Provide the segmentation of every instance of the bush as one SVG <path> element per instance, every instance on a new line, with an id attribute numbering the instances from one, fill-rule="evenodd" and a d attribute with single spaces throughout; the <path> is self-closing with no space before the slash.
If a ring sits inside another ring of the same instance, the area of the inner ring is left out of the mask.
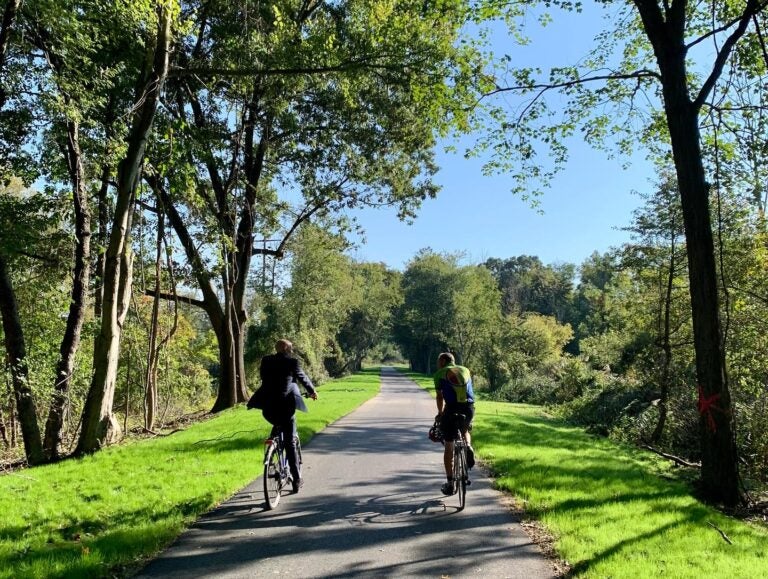
<path id="1" fill-rule="evenodd" d="M 650 398 L 647 391 L 636 383 L 620 379 L 608 374 L 594 374 L 596 379 L 584 392 L 581 396 L 559 406 L 558 413 L 570 422 L 585 427 L 590 432 L 606 436 L 623 432 L 622 428 L 630 432 L 640 428 L 640 424 L 629 424 L 636 421 L 638 416 L 647 411 L 650 404 Z"/>

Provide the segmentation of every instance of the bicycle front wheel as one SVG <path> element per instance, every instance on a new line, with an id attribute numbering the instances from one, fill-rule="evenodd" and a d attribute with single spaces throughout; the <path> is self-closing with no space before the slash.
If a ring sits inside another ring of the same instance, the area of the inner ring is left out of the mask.
<path id="1" fill-rule="evenodd" d="M 279 453 L 275 444 L 270 445 L 265 454 L 263 480 L 263 487 L 267 510 L 274 509 L 278 504 L 280 500 L 282 487 L 282 475 L 280 467 Z"/>

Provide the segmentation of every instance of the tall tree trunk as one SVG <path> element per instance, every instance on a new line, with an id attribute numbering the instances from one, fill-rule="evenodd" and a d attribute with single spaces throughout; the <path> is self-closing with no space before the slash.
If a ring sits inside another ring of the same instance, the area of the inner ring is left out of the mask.
<path id="1" fill-rule="evenodd" d="M 721 333 L 716 264 L 709 203 L 709 187 L 705 177 L 698 120 L 699 109 L 722 70 L 725 60 L 746 28 L 758 4 L 753 0 L 749 0 L 735 28 L 720 49 L 711 73 L 695 100 L 690 98 L 686 66 L 687 49 L 685 36 L 688 2 L 680 0 L 664 5 L 664 12 L 656 0 L 633 0 L 642 20 L 645 31 L 652 44 L 660 72 L 665 113 L 680 192 L 688 259 L 694 342 L 699 399 L 701 450 L 702 454 L 701 491 L 704 499 L 732 506 L 742 501 L 738 470 L 738 460 L 734 434 L 733 411 L 727 381 L 724 346 Z"/>
<path id="2" fill-rule="evenodd" d="M 161 280 L 161 273 L 162 245 L 164 234 L 164 214 L 159 211 L 156 243 L 155 292 L 149 328 L 149 342 L 147 350 L 147 364 L 145 378 L 144 414 L 145 430 L 153 431 L 157 408 L 157 366 L 159 355 L 159 351 L 157 346 L 159 329 L 159 314 L 160 296 L 162 287 Z"/>
<path id="3" fill-rule="evenodd" d="M 696 367 L 699 394 L 700 428 L 702 459 L 701 481 L 702 493 L 709 500 L 735 506 L 742 500 L 738 471 L 737 451 L 734 433 L 733 411 L 726 377 L 724 345 L 722 341 L 716 267 L 709 201 L 709 190 L 703 167 L 697 111 L 688 98 L 683 60 L 670 82 L 665 83 L 664 98 L 682 204 L 688 259 Z"/>
<path id="4" fill-rule="evenodd" d="M 108 203 L 108 194 L 110 186 L 110 177 L 112 169 L 108 164 L 104 163 L 101 168 L 100 180 L 100 186 L 96 196 L 97 204 L 97 215 L 98 227 L 96 237 L 99 250 L 97 253 L 94 268 L 94 316 L 100 318 L 102 314 L 102 309 L 104 266 L 105 249 L 108 244 L 109 210 Z M 104 125 L 105 143 L 104 157 L 109 158 L 117 113 L 115 95 L 110 95 L 105 115 Z"/>
<path id="5" fill-rule="evenodd" d="M 231 322 L 231 308 L 229 313 L 225 314 L 225 319 L 215 332 L 217 336 L 219 351 L 219 379 L 217 396 L 211 411 L 215 413 L 233 407 L 238 403 L 237 382 L 236 351 L 235 337 Z"/>
<path id="6" fill-rule="evenodd" d="M 80 342 L 82 325 L 84 320 L 89 282 L 91 228 L 90 223 L 90 210 L 86 191 L 83 166 L 79 142 L 79 123 L 70 120 L 67 124 L 67 143 L 65 149 L 68 168 L 72 185 L 76 235 L 75 260 L 70 306 L 64 335 L 61 343 L 53 395 L 46 424 L 44 440 L 44 448 L 47 459 L 52 461 L 59 460 L 59 450 L 64 422 L 64 411 L 75 363 L 75 358 Z"/>
<path id="7" fill-rule="evenodd" d="M 4 69 L 6 55 L 8 46 L 10 42 L 10 36 L 15 26 L 17 13 L 22 0 L 8 0 L 4 9 L 2 22 L 0 25 L 0 72 Z M 0 109 L 4 106 L 7 96 L 1 85 L 0 88 Z"/>
<path id="8" fill-rule="evenodd" d="M 670 257 L 667 270 L 663 306 L 663 314 L 661 328 L 661 348 L 663 353 L 662 366 L 659 379 L 660 391 L 660 397 L 658 405 L 659 416 L 651 438 L 652 442 L 657 443 L 661 440 L 668 414 L 668 405 L 670 385 L 669 383 L 672 360 L 671 333 L 671 307 L 674 278 L 676 270 L 675 220 L 673 218 L 672 223 Z"/>
<path id="9" fill-rule="evenodd" d="M 2 404 L 0 404 L 0 439 L 3 443 L 6 449 L 10 448 L 10 444 L 8 435 L 8 431 L 5 420 L 5 414 L 3 410 Z"/>
<path id="10" fill-rule="evenodd" d="M 21 428 L 27 462 L 31 465 L 41 464 L 44 460 L 44 455 L 41 437 L 33 395 L 28 383 L 28 370 L 26 356 L 25 342 L 14 291 L 4 257 L 0 254 L 0 313 L 2 320 L 7 361 L 10 368 L 14 395 Z"/>
<path id="11" fill-rule="evenodd" d="M 101 182 L 97 196 L 97 208 L 98 222 L 97 241 L 99 249 L 94 266 L 94 315 L 99 319 L 102 314 L 103 289 L 104 267 L 104 258 L 105 254 L 104 250 L 108 243 L 108 229 L 109 215 L 107 201 L 107 196 L 109 189 L 109 182 L 110 168 L 107 166 L 102 167 Z"/>
<path id="12" fill-rule="evenodd" d="M 95 451 L 108 442 L 120 430 L 112 412 L 117 371 L 122 324 L 127 311 L 131 287 L 132 259 L 129 237 L 135 195 L 139 180 L 147 141 L 168 69 L 171 31 L 171 17 L 167 8 L 159 8 L 158 29 L 151 72 L 145 80 L 137 103 L 141 103 L 129 137 L 127 152 L 120 165 L 118 172 L 117 197 L 111 232 L 105 259 L 103 306 L 100 331 L 97 336 L 94 348 L 94 372 L 83 412 L 82 429 L 75 453 L 79 455 Z"/>

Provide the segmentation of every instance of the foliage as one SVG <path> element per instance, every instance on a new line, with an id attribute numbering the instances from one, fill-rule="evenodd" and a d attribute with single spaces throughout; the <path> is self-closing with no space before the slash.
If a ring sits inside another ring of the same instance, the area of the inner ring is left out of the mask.
<path id="1" fill-rule="evenodd" d="M 537 257 L 525 255 L 506 259 L 490 258 L 483 264 L 493 275 L 502 294 L 502 310 L 503 314 L 534 312 L 549 316 L 553 316 L 562 323 L 570 318 L 570 310 L 572 299 L 574 268 L 572 264 L 543 265 Z"/>
<path id="2" fill-rule="evenodd" d="M 500 317 L 499 310 L 500 297 L 495 282 L 487 269 L 476 266 L 460 266 L 458 256 L 437 254 L 426 248 L 419 252 L 407 266 L 402 279 L 403 303 L 397 315 L 395 337 L 404 355 L 408 358 L 414 370 L 432 370 L 438 353 L 446 349 L 454 352 L 460 364 L 473 365 L 490 343 Z"/>

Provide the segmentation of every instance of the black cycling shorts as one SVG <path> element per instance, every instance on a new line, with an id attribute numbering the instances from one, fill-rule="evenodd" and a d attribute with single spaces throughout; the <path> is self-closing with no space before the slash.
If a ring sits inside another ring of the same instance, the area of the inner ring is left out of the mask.
<path id="1" fill-rule="evenodd" d="M 474 403 L 463 404 L 447 405 L 444 410 L 441 420 L 440 427 L 447 439 L 451 439 L 453 434 L 460 426 L 459 422 L 456 418 L 456 414 L 463 414 L 466 418 L 467 431 L 472 432 L 472 423 L 474 415 Z"/>

